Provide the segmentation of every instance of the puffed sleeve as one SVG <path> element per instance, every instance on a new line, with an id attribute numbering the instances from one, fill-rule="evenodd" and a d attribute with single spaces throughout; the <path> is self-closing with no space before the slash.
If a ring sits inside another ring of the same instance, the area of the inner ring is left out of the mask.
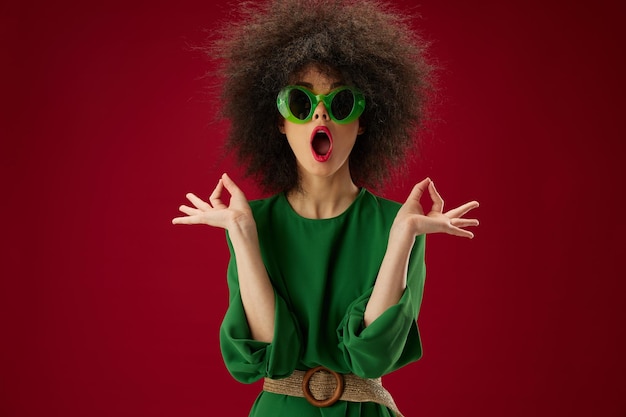
<path id="1" fill-rule="evenodd" d="M 421 235 L 416 238 L 409 262 L 407 281 L 407 287 L 398 303 L 390 307 L 373 322 L 368 326 L 364 328 L 364 312 L 372 292 L 372 288 L 352 303 L 337 330 L 339 339 L 339 347 L 342 352 L 346 362 L 354 374 L 366 378 L 376 378 L 391 372 L 411 362 L 418 360 L 422 354 L 422 348 L 417 323 L 417 319 L 422 299 L 425 275 L 424 255 L 425 251 L 425 237 Z"/>
<path id="2" fill-rule="evenodd" d="M 224 362 L 231 375 L 237 380 L 244 383 L 252 383 L 264 377 L 277 378 L 286 377 L 292 373 L 300 357 L 301 343 L 301 337 L 295 318 L 282 297 L 274 289 L 275 299 L 275 330 L 273 340 L 269 343 L 253 340 L 247 321 L 241 299 L 240 294 L 235 255 L 229 239 L 227 239 L 231 255 L 227 272 L 229 292 L 229 304 L 220 328 L 220 346 Z"/>

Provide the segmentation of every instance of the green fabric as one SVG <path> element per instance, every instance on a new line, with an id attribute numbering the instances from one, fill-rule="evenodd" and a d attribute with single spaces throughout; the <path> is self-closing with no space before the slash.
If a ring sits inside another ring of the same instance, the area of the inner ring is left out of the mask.
<path id="1" fill-rule="evenodd" d="M 417 236 L 410 259 L 407 288 L 398 304 L 389 308 L 366 329 L 363 325 L 363 314 L 373 288 L 387 245 L 389 231 L 400 204 L 374 195 L 362 188 L 357 198 L 344 213 L 332 219 L 309 219 L 299 216 L 290 206 L 284 194 L 250 202 L 257 226 L 263 260 L 275 290 L 275 334 L 271 344 L 252 340 L 239 294 L 236 260 L 227 234 L 227 240 L 231 253 L 231 260 L 228 267 L 229 305 L 220 330 L 220 342 L 225 365 L 236 380 L 246 383 L 252 383 L 264 377 L 278 378 L 287 377 L 295 369 L 304 370 L 321 365 L 341 373 L 352 373 L 365 378 L 380 377 L 420 358 L 423 353 L 416 321 L 422 298 L 425 274 L 424 256 L 425 236 Z M 304 416 L 393 416 L 392 412 L 377 404 L 340 401 L 331 407 L 317 408 L 300 398 L 261 392 L 249 414 L 253 417 Z"/>

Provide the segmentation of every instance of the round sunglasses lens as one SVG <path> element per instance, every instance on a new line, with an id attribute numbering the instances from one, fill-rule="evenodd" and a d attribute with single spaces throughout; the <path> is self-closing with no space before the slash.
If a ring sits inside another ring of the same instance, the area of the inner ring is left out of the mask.
<path id="1" fill-rule="evenodd" d="M 293 116 L 300 120 L 305 120 L 309 115 L 311 111 L 311 103 L 309 98 L 303 91 L 296 89 L 292 89 L 289 94 L 289 109 Z"/>
<path id="2" fill-rule="evenodd" d="M 336 94 L 333 99 L 331 104 L 331 108 L 333 116 L 338 120 L 342 120 L 348 117 L 351 113 L 353 109 L 355 101 L 352 91 L 348 89 L 344 89 Z"/>

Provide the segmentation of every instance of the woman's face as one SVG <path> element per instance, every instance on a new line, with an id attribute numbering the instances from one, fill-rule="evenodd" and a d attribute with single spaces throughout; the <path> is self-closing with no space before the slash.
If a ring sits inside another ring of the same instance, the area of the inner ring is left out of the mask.
<path id="1" fill-rule="evenodd" d="M 348 163 L 348 159 L 356 140 L 357 136 L 363 132 L 358 119 L 347 124 L 340 124 L 333 121 L 323 103 L 321 101 L 314 110 L 311 120 L 301 124 L 288 121 L 283 119 L 279 128 L 281 133 L 285 134 L 292 150 L 296 156 L 299 174 L 302 180 L 309 176 L 326 177 L 332 177 L 338 175 L 345 175 L 350 176 Z M 340 77 L 321 70 L 318 66 L 311 64 L 298 73 L 291 83 L 308 89 L 315 94 L 326 94 L 342 85 Z"/>

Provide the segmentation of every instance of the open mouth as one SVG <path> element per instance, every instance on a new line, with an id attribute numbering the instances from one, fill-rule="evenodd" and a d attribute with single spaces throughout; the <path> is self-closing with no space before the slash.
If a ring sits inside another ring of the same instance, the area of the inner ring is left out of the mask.
<path id="1" fill-rule="evenodd" d="M 328 160 L 332 152 L 332 137 L 330 132 L 328 128 L 324 126 L 319 126 L 313 130 L 311 138 L 311 147 L 312 153 L 315 159 L 319 162 L 324 162 Z"/>

